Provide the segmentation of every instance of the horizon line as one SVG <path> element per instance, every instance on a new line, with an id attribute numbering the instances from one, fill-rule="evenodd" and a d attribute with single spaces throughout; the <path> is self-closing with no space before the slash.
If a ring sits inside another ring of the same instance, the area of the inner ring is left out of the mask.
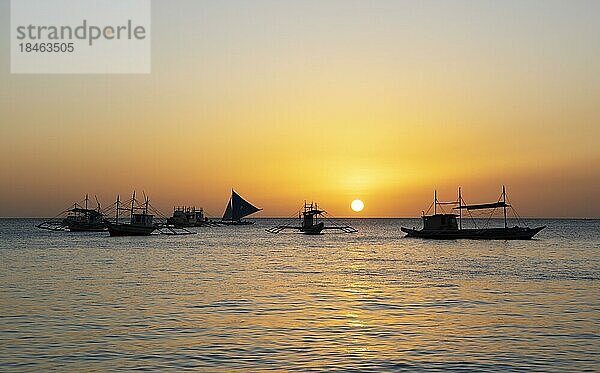
<path id="1" fill-rule="evenodd" d="M 509 220 L 517 220 L 520 218 L 521 220 L 530 219 L 544 219 L 567 220 L 600 220 L 600 217 L 561 217 L 539 216 L 533 217 L 508 217 Z M 404 216 L 391 217 L 381 216 L 350 217 L 348 216 L 338 216 L 334 217 L 327 217 L 327 219 L 418 219 L 423 216 L 402 217 Z M 35 217 L 29 216 L 0 216 L 0 219 L 53 219 L 56 217 L 39 216 Z M 249 217 L 243 218 L 247 220 L 270 219 L 297 219 L 297 217 L 271 216 L 263 216 L 259 217 Z M 464 218 L 468 220 L 475 219 L 490 219 L 489 217 L 476 217 L 470 218 Z M 501 217 L 492 217 L 491 219 L 504 219 Z M 218 221 L 219 219 L 213 219 Z"/>

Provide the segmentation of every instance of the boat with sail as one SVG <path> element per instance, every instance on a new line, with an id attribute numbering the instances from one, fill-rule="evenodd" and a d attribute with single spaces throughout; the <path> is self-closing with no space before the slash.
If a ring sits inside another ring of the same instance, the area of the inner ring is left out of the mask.
<path id="1" fill-rule="evenodd" d="M 503 185 L 501 194 L 497 202 L 476 204 L 465 204 L 461 192 L 461 188 L 459 188 L 458 197 L 457 201 L 445 202 L 440 202 L 437 198 L 437 191 L 434 192 L 434 200 L 432 204 L 434 211 L 433 215 L 428 215 L 424 212 L 422 216 L 423 224 L 423 228 L 419 230 L 415 228 L 409 228 L 401 227 L 401 231 L 407 233 L 406 237 L 411 237 L 431 239 L 482 239 L 505 240 L 523 240 L 531 238 L 547 226 L 541 226 L 533 228 L 516 225 L 511 227 L 508 225 L 507 212 L 508 208 L 512 209 L 519 223 L 521 220 L 512 207 L 512 205 L 507 202 L 506 189 Z M 498 207 L 503 210 L 503 215 L 504 227 L 489 227 L 478 228 L 475 219 L 471 219 L 475 228 L 463 228 L 463 211 L 468 212 L 478 210 L 492 210 L 490 216 L 487 220 L 488 223 Z M 446 213 L 443 209 L 443 205 L 450 205 L 458 213 Z M 442 213 L 438 213 L 438 207 L 442 207 Z"/>
<path id="2" fill-rule="evenodd" d="M 78 203 L 74 203 L 72 207 L 60 213 L 57 217 L 52 220 L 43 222 L 37 225 L 38 228 L 56 231 L 65 230 L 73 232 L 98 232 L 105 231 L 107 227 L 103 220 L 104 218 L 98 199 L 96 197 L 97 208 L 95 209 L 88 208 L 89 200 L 87 193 L 82 204 Z"/>
<path id="3" fill-rule="evenodd" d="M 106 219 L 104 220 L 106 225 L 107 225 L 110 236 L 147 236 L 151 234 L 159 228 L 153 221 L 154 215 L 149 213 L 149 198 L 145 195 L 143 204 L 136 200 L 136 194 L 134 190 L 132 198 L 127 207 L 122 207 L 122 203 L 118 195 L 115 204 L 115 221 L 113 222 Z M 129 222 L 122 222 L 123 216 L 120 216 L 121 211 L 129 214 Z"/>
<path id="4" fill-rule="evenodd" d="M 262 209 L 255 206 L 248 202 L 232 189 L 230 198 L 227 204 L 225 211 L 221 220 L 218 224 L 227 225 L 246 225 L 253 224 L 254 222 L 245 220 L 241 220 L 245 217 L 262 210 Z"/>
<path id="5" fill-rule="evenodd" d="M 284 224 L 273 227 L 266 230 L 267 232 L 276 234 L 286 230 L 296 230 L 303 234 L 312 235 L 317 235 L 321 234 L 323 230 L 338 230 L 347 233 L 353 233 L 358 231 L 350 226 L 331 225 L 325 226 L 325 218 L 326 211 L 319 208 L 317 203 L 307 203 L 305 200 L 303 210 L 298 213 L 299 225 L 290 225 Z"/>

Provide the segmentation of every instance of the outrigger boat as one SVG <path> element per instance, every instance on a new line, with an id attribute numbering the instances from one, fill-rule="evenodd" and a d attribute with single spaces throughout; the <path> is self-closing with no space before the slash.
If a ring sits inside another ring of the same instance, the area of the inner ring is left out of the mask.
<path id="1" fill-rule="evenodd" d="M 208 223 L 208 219 L 204 217 L 204 212 L 202 208 L 198 209 L 194 207 L 189 207 L 182 206 L 178 207 L 173 207 L 173 215 L 167 219 L 167 224 L 172 225 L 177 228 L 190 227 L 197 227 L 202 226 Z"/>
<path id="2" fill-rule="evenodd" d="M 244 225 L 255 224 L 252 221 L 242 220 L 242 218 L 262 210 L 262 209 L 255 206 L 250 203 L 244 199 L 232 189 L 232 193 L 227 205 L 223 216 L 221 220 L 217 224 L 228 225 Z"/>
<path id="3" fill-rule="evenodd" d="M 134 190 L 131 201 L 121 202 L 118 195 L 115 205 L 115 221 L 104 220 L 109 230 L 110 236 L 147 236 L 153 234 L 180 235 L 191 234 L 196 234 L 182 227 L 177 227 L 171 224 L 155 223 L 154 218 L 156 213 L 160 218 L 165 219 L 164 215 L 150 205 L 148 196 L 144 196 L 144 202 L 142 203 L 136 200 L 136 194 Z M 129 223 L 120 221 L 128 216 L 120 216 L 122 211 L 129 215 Z M 128 207 L 121 207 L 125 203 Z"/>
<path id="4" fill-rule="evenodd" d="M 86 194 L 83 206 L 78 203 L 74 203 L 70 209 L 64 211 L 57 216 L 65 216 L 60 220 L 55 220 L 47 221 L 37 225 L 38 228 L 56 231 L 67 230 L 73 232 L 98 232 L 105 231 L 107 227 L 103 220 L 103 215 L 97 198 L 96 197 L 97 209 L 92 209 L 88 208 L 89 196 Z"/>
<path id="5" fill-rule="evenodd" d="M 158 227 L 153 222 L 154 215 L 148 213 L 149 205 L 149 198 L 145 196 L 143 204 L 140 204 L 135 197 L 136 194 L 134 190 L 131 202 L 130 207 L 121 207 L 120 197 L 118 195 L 115 205 L 115 223 L 105 219 L 105 220 L 110 236 L 146 236 L 152 234 Z M 128 211 L 130 219 L 128 223 L 120 222 L 120 211 Z"/>
<path id="6" fill-rule="evenodd" d="M 424 212 L 422 216 L 423 224 L 423 228 L 419 230 L 401 227 L 401 231 L 407 233 L 406 237 L 413 237 L 431 239 L 485 239 L 508 240 L 519 240 L 530 239 L 547 226 L 542 226 L 533 228 L 518 226 L 509 227 L 507 217 L 507 208 L 513 208 L 507 201 L 505 187 L 503 186 L 501 195 L 497 202 L 469 205 L 464 203 L 461 193 L 461 189 L 459 188 L 457 201 L 447 202 L 439 202 L 437 199 L 437 190 L 434 194 L 434 214 L 429 216 Z M 475 228 L 462 228 L 463 211 L 469 212 L 474 210 L 493 209 L 491 216 L 497 208 L 503 208 L 504 223 L 504 227 L 492 228 L 478 228 L 474 219 L 472 219 Z M 453 210 L 457 210 L 459 214 L 451 213 L 445 213 L 442 206 L 442 213 L 438 213 L 437 208 L 441 205 L 454 205 Z M 514 215 L 518 218 L 516 211 Z"/>
<path id="7" fill-rule="evenodd" d="M 303 211 L 299 212 L 300 225 L 298 226 L 285 224 L 270 228 L 265 231 L 276 234 L 288 229 L 291 230 L 297 230 L 303 234 L 312 235 L 317 235 L 321 234 L 323 230 L 339 230 L 345 233 L 353 233 L 358 231 L 350 226 L 325 226 L 324 222 L 326 211 L 320 209 L 316 203 L 306 203 L 305 200 Z"/>

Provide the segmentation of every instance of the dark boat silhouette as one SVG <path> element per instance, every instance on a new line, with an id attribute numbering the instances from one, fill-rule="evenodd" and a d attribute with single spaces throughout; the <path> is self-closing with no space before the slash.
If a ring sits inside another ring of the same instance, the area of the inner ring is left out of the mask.
<path id="1" fill-rule="evenodd" d="M 121 207 L 121 203 L 118 195 L 115 207 L 115 222 L 105 220 L 110 236 L 147 236 L 153 233 L 159 227 L 153 223 L 153 219 L 154 215 L 148 213 L 149 203 L 148 197 L 145 197 L 144 203 L 140 204 L 136 199 L 134 190 L 130 207 L 126 208 Z M 129 222 L 127 223 L 121 222 L 119 215 L 120 211 L 129 211 Z"/>
<path id="2" fill-rule="evenodd" d="M 62 220 L 55 220 L 45 221 L 35 226 L 39 228 L 56 231 L 62 231 L 66 230 L 74 232 L 98 232 L 105 231 L 107 227 L 104 221 L 104 216 L 102 212 L 97 198 L 96 197 L 97 209 L 92 209 L 88 208 L 89 197 L 86 193 L 84 204 L 75 203 L 71 208 L 64 211 L 56 217 L 63 216 Z"/>
<path id="3" fill-rule="evenodd" d="M 470 205 L 464 204 L 461 193 L 460 187 L 458 201 L 448 202 L 439 202 L 437 199 L 437 192 L 434 193 L 434 214 L 428 216 L 424 213 L 422 217 L 424 227 L 420 230 L 401 227 L 401 231 L 407 233 L 406 237 L 412 237 L 430 239 L 473 239 L 508 240 L 521 240 L 530 239 L 547 226 L 542 226 L 533 228 L 517 226 L 509 227 L 507 219 L 507 208 L 513 208 L 507 203 L 506 196 L 506 190 L 503 185 L 501 195 L 497 202 Z M 462 228 L 462 214 L 463 210 L 469 211 L 487 209 L 496 209 L 503 208 L 504 223 L 504 227 L 492 228 Z M 458 210 L 458 215 L 453 213 L 437 213 L 437 209 L 438 205 L 455 205 L 452 210 Z"/>
<path id="4" fill-rule="evenodd" d="M 246 225 L 253 224 L 253 222 L 241 219 L 245 217 L 262 210 L 262 209 L 255 206 L 250 203 L 244 199 L 232 189 L 232 193 L 230 198 L 227 204 L 224 214 L 222 218 L 218 223 L 224 225 Z"/>
<path id="5" fill-rule="evenodd" d="M 350 226 L 325 226 L 323 219 L 325 218 L 326 211 L 319 209 L 317 204 L 311 202 L 310 204 L 305 202 L 304 205 L 303 211 L 299 212 L 300 226 L 282 224 L 268 229 L 267 232 L 272 233 L 279 233 L 286 229 L 293 230 L 297 230 L 303 234 L 312 235 L 318 235 L 322 233 L 322 231 L 327 229 L 332 230 L 340 230 L 346 233 L 353 233 L 358 231 Z"/>
<path id="6" fill-rule="evenodd" d="M 178 207 L 174 207 L 173 211 L 173 215 L 167 219 L 167 224 L 172 225 L 177 228 L 193 227 L 197 227 L 205 225 L 209 223 L 207 217 L 206 219 L 204 215 L 204 211 L 202 208 L 198 209 L 194 207 L 187 207 L 182 206 Z"/>

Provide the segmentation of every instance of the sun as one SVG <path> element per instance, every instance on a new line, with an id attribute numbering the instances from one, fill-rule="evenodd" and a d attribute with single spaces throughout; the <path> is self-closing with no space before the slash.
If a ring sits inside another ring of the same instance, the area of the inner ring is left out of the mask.
<path id="1" fill-rule="evenodd" d="M 364 204 L 362 200 L 358 199 L 351 201 L 351 207 L 353 211 L 358 212 L 362 211 L 364 208 Z"/>

